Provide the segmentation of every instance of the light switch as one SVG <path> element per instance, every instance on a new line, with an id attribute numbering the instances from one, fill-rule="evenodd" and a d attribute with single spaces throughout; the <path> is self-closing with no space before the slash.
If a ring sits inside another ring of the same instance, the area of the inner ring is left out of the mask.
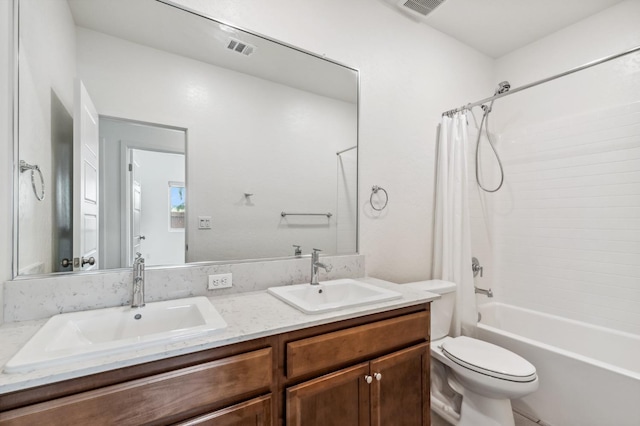
<path id="1" fill-rule="evenodd" d="M 198 216 L 198 229 L 211 229 L 211 216 Z"/>

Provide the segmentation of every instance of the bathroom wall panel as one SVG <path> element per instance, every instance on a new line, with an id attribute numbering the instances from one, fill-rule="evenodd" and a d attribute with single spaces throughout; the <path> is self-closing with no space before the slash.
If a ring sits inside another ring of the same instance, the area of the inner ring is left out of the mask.
<path id="1" fill-rule="evenodd" d="M 479 254 L 489 259 L 485 264 L 485 271 L 492 271 L 492 279 L 486 285 L 493 287 L 497 300 L 624 331 L 640 334 L 640 270 L 636 260 L 640 252 L 640 86 L 640 54 L 633 54 L 498 100 L 493 107 L 490 125 L 505 167 L 505 187 L 496 194 L 483 194 L 484 205 L 478 204 L 478 226 L 473 235 L 489 234 L 492 244 Z M 636 25 L 640 12 L 640 1 L 625 1 L 496 60 L 495 81 L 508 80 L 517 87 L 640 44 L 640 28 Z"/>
<path id="2" fill-rule="evenodd" d="M 635 174 L 625 172 L 640 167 L 640 127 L 634 124 L 640 110 L 640 101 L 632 104 L 586 112 L 555 119 L 542 125 L 531 124 L 514 135 L 504 134 L 503 158 L 507 175 L 517 177 L 510 181 L 511 192 L 497 195 L 493 207 L 502 220 L 495 222 L 495 236 L 499 242 L 494 248 L 494 267 L 501 269 L 505 301 L 511 303 L 629 332 L 640 333 L 640 268 L 637 259 L 640 254 L 640 221 L 637 215 L 640 204 L 640 182 Z M 547 161 L 547 154 L 559 150 L 557 145 L 561 133 L 563 156 Z M 616 177 L 605 184 L 594 182 L 593 177 Z M 571 176 L 571 185 L 557 184 Z M 524 145 L 529 153 L 528 157 L 520 155 Z M 544 217 L 537 216 L 537 212 L 545 212 Z"/>

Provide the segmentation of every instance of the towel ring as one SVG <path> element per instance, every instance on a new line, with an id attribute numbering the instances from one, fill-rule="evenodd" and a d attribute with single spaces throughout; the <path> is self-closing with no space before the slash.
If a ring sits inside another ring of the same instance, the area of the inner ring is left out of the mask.
<path id="1" fill-rule="evenodd" d="M 43 175 L 38 165 L 31 165 L 27 163 L 23 160 L 20 160 L 20 172 L 22 173 L 28 170 L 31 170 L 31 181 L 32 187 L 34 194 L 39 201 L 43 201 L 45 197 L 45 184 L 44 180 Z M 35 171 L 37 171 L 39 175 L 40 179 L 40 194 L 36 188 L 35 175 Z"/>
<path id="2" fill-rule="evenodd" d="M 375 185 L 372 188 L 372 192 L 370 196 L 370 203 L 372 208 L 377 211 L 382 211 L 387 206 L 389 199 L 387 191 L 383 188 L 379 186 Z M 378 208 L 374 206 L 373 201 L 372 199 L 373 195 L 378 193 L 378 191 L 380 191 L 384 192 L 385 197 L 385 201 L 382 207 Z"/>

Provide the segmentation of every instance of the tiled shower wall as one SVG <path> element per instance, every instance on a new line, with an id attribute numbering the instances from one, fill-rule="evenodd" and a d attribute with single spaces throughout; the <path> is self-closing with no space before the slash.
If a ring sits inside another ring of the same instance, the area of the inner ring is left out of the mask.
<path id="1" fill-rule="evenodd" d="M 640 188 L 640 102 L 567 117 L 519 130 L 519 135 L 504 134 L 501 154 L 509 184 L 505 190 L 493 198 L 493 265 L 496 285 L 502 290 L 502 301 L 624 331 L 640 334 Z"/>
<path id="2" fill-rule="evenodd" d="M 478 295 L 478 302 L 496 301 L 508 303 L 640 335 L 640 201 L 640 51 L 542 84 L 495 101 L 489 125 L 505 168 L 505 186 L 493 195 L 476 191 L 473 155 L 470 159 L 473 253 L 484 265 L 484 278 L 476 278 L 476 285 L 494 289 L 494 300 Z M 584 64 L 640 45 L 640 1 L 627 0 L 496 60 L 494 82 L 509 80 L 513 89 Z M 497 165 L 484 141 L 482 170 L 490 187 L 493 183 Z M 475 132 L 471 131 L 470 146 L 475 148 Z M 482 112 L 477 107 L 475 113 L 479 123 Z M 471 129 L 476 127 L 470 117 Z"/>

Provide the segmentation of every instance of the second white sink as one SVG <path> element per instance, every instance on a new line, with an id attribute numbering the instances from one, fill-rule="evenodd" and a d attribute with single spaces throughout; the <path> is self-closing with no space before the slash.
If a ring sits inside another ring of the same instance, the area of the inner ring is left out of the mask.
<path id="1" fill-rule="evenodd" d="M 153 344 L 164 344 L 197 336 L 224 328 L 228 325 L 205 296 L 149 303 L 144 308 L 119 307 L 60 314 L 49 319 L 45 324 L 5 366 L 4 371 L 8 373 L 24 372 L 39 368 L 69 363 Z"/>
<path id="2" fill-rule="evenodd" d="M 283 301 L 307 314 L 314 314 L 397 299 L 403 297 L 400 293 L 353 279 L 341 279 L 322 282 L 318 285 L 302 284 L 269 288 L 268 292 Z"/>

